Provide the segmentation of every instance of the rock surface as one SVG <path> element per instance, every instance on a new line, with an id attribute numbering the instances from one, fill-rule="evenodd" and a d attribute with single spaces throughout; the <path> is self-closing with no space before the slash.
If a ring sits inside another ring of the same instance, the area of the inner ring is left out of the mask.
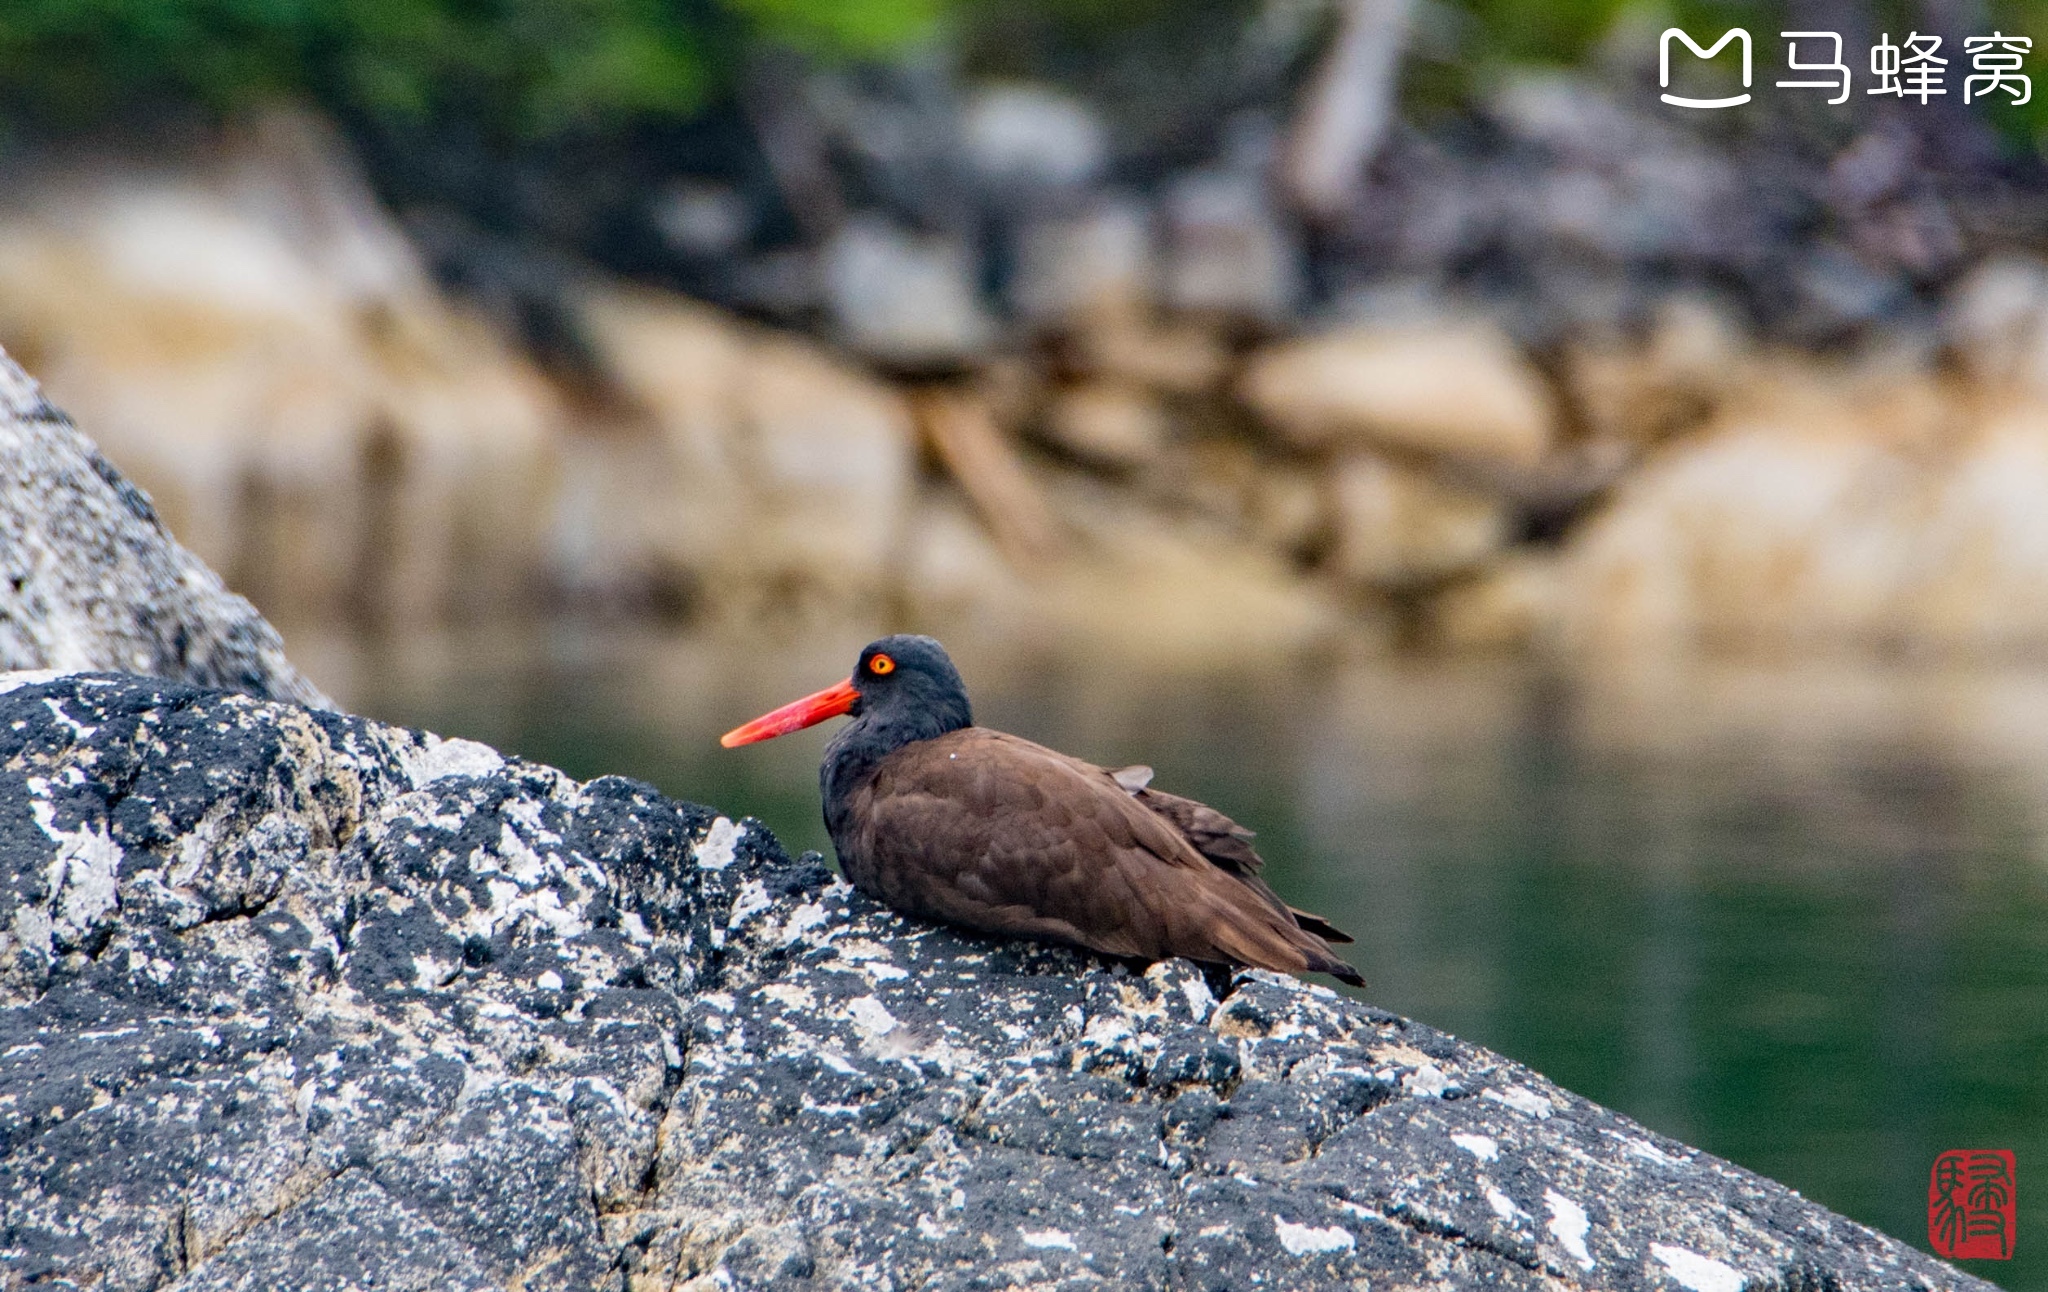
<path id="1" fill-rule="evenodd" d="M 1113 469 L 1135 470 L 1157 460 L 1171 433 L 1170 417 L 1162 404 L 1139 389 L 1115 382 L 1088 382 L 1061 391 L 1051 400 L 1042 433 L 1052 445 L 1080 460 Z"/>
<path id="2" fill-rule="evenodd" d="M 1474 568 L 1507 543 L 1509 517 L 1501 500 L 1440 479 L 1427 472 L 1368 453 L 1355 453 L 1342 456 L 1333 466 L 1330 477 L 1335 517 L 1335 545 L 1329 561 L 1335 574 L 1348 582 L 1385 589 L 1409 588 Z"/>
<path id="3" fill-rule="evenodd" d="M 1738 647 L 1846 644 L 1972 654 L 2032 649 L 2048 636 L 2048 414 L 2039 399 L 1987 401 L 1963 408 L 1923 375 L 1907 372 L 1760 383 L 1746 404 L 1655 453 L 1570 535 L 1564 547 L 1557 620 L 1565 641 L 1615 647 L 1696 642 Z"/>
<path id="4" fill-rule="evenodd" d="M 1414 325 L 1368 325 L 1276 344 L 1255 358 L 1242 382 L 1244 400 L 1285 438 L 1304 447 L 1363 444 L 1525 467 L 1541 459 L 1553 440 L 1553 415 L 1541 381 L 1500 329 L 1481 323 L 1433 322 Z"/>
<path id="5" fill-rule="evenodd" d="M 590 281 L 573 292 L 569 301 L 595 370 L 632 410 L 624 425 L 601 428 L 569 445 L 555 541 L 556 580 L 574 590 L 604 592 L 604 582 L 682 572 L 709 600 L 732 607 L 782 592 L 811 598 L 876 599 L 889 587 L 891 558 L 917 483 L 917 436 L 908 407 L 896 390 L 802 338 L 746 325 L 720 311 L 662 292 Z"/>
<path id="6" fill-rule="evenodd" d="M 323 706 L 327 700 L 285 658 L 277 633 L 246 601 L 228 591 L 217 576 L 169 534 L 148 499 L 125 480 L 4 353 L 0 352 L 0 581 L 0 669 L 119 669 Z"/>
<path id="7" fill-rule="evenodd" d="M 1888 1288 L 1987 1287 L 1743 1170 L 1652 1133 L 1494 1054 L 1307 984 L 1255 972 L 1227 978 L 1172 961 L 1138 972 L 1056 949 L 979 940 L 899 918 L 849 891 L 813 859 L 788 860 L 765 832 L 614 777 L 583 783 L 485 748 L 323 712 L 129 677 L 10 678 L 0 701 L 0 1246 L 0 1287 L 303 1288 L 1297 1287 Z"/>
<path id="8" fill-rule="evenodd" d="M 837 338 L 853 351 L 886 366 L 911 370 L 945 369 L 964 363 L 994 339 L 994 328 L 975 294 L 974 265 L 962 240 L 944 235 L 921 235 L 871 216 L 850 220 L 824 248 L 824 281 Z"/>
<path id="9" fill-rule="evenodd" d="M 332 618 L 340 609 L 383 622 L 458 616 L 525 598 L 537 556 L 551 474 L 550 439 L 561 408 L 539 373 L 481 321 L 444 301 L 331 128 L 307 115 L 282 111 L 200 143 L 127 162 L 90 156 L 19 169 L 0 193 L 0 338 L 147 493 L 182 541 L 281 621 Z"/>
<path id="10" fill-rule="evenodd" d="M 1018 265 L 1009 293 L 1019 315 L 1034 324 L 1060 323 L 1105 310 L 1138 313 L 1150 307 L 1155 293 L 1156 255 L 1149 209 L 1129 197 L 1105 197 L 1077 211 L 1042 217 L 1023 226 L 1018 237 Z"/>

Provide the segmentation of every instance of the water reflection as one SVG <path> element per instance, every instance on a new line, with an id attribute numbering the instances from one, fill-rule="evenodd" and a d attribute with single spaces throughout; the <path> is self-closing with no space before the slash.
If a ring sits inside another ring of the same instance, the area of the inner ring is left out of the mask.
<path id="1" fill-rule="evenodd" d="M 1927 1167 L 1943 1147 L 2012 1147 L 2024 1165 L 2048 1155 L 2048 676 L 2018 667 L 1945 668 L 1838 661 L 1698 665 L 1612 672 L 1493 662 L 1248 664 L 1193 674 L 1116 661 L 954 646 L 982 720 L 1110 765 L 1151 762 L 1162 787 L 1210 801 L 1257 830 L 1281 892 L 1352 930 L 1372 1000 L 1495 1047 L 1658 1128 L 1779 1178 L 1852 1215 L 1920 1243 Z M 725 752 L 715 736 L 739 721 L 845 675 L 863 634 L 773 645 L 621 638 L 585 628 L 540 628 L 524 635 L 308 654 L 320 679 L 360 712 L 490 741 L 585 776 L 617 771 L 770 823 L 793 848 L 826 848 L 814 781 L 823 732 Z M 2009 1287 L 2048 1287 L 2039 1188 L 2021 1190 L 2021 1259 L 1979 1268 Z"/>

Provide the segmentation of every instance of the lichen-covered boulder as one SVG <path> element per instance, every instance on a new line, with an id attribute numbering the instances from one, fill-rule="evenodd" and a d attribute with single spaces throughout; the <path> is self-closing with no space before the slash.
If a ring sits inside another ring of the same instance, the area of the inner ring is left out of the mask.
<path id="1" fill-rule="evenodd" d="M 117 470 L 4 352 L 0 352 L 0 669 L 118 669 L 323 706 L 329 702 L 286 660 L 278 634 L 247 601 L 228 590 L 218 576 L 170 535 L 149 499 Z"/>
<path id="2" fill-rule="evenodd" d="M 1986 1286 L 1750 1173 L 1652 1133 L 1496 1055 L 1302 982 L 1167 963 L 1140 970 L 1042 946 L 977 939 L 896 917 L 837 883 L 815 858 L 789 860 L 765 832 L 615 777 L 581 783 L 483 747 L 314 710 L 126 676 L 13 676 L 0 705 L 0 1288 L 365 1289 L 951 1287 L 1670 1287 L 1953 1288 Z"/>

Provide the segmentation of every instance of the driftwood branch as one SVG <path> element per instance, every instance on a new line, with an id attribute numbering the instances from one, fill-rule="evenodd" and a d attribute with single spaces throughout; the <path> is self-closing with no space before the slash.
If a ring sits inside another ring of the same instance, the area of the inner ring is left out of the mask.
<path id="1" fill-rule="evenodd" d="M 1048 503 L 1001 430 L 985 400 L 974 393 L 948 387 L 932 387 L 916 395 L 914 405 L 920 430 L 936 457 L 971 500 L 1003 553 L 1020 568 L 1030 570 L 1057 556 L 1061 544 L 1059 530 Z"/>
<path id="2" fill-rule="evenodd" d="M 1280 183 L 1293 207 L 1310 221 L 1325 222 L 1337 216 L 1358 191 L 1364 169 L 1376 155 L 1393 114 L 1400 64 L 1414 0 L 1343 0 L 1336 36 L 1309 84 L 1282 159 Z"/>

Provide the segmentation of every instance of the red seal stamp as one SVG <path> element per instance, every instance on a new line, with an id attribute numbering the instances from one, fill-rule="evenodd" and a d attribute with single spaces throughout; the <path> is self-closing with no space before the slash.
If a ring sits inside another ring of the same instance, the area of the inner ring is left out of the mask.
<path id="1" fill-rule="evenodd" d="M 2012 1150 L 1954 1149 L 1939 1154 L 1931 1170 L 1928 1197 L 1928 1231 L 1930 1245 L 1939 1256 L 1952 1259 L 2011 1259 L 2016 1233 L 2016 1163 Z"/>

